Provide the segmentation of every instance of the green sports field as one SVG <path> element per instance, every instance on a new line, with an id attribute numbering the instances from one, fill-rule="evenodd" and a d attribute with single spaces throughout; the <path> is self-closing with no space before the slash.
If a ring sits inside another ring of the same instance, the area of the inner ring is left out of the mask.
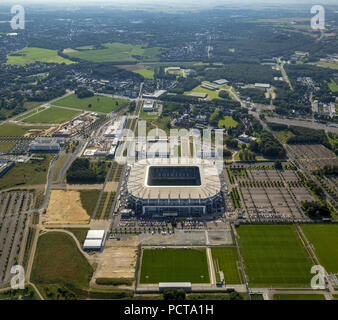
<path id="1" fill-rule="evenodd" d="M 326 300 L 324 295 L 320 294 L 275 294 L 273 297 L 274 300 Z"/>
<path id="2" fill-rule="evenodd" d="M 141 269 L 140 283 L 176 282 L 208 283 L 210 283 L 209 273 L 208 269 L 206 253 L 206 249 L 145 249 L 143 253 Z"/>
<path id="3" fill-rule="evenodd" d="M 104 48 L 98 49 L 91 47 L 80 47 L 78 51 L 66 53 L 69 57 L 73 57 L 88 61 L 95 62 L 130 62 L 140 60 L 148 60 L 152 57 L 156 56 L 161 52 L 161 48 L 156 47 L 150 48 L 146 48 L 140 45 L 135 45 L 115 42 L 113 43 L 109 43 L 103 44 Z"/>
<path id="4" fill-rule="evenodd" d="M 40 112 L 33 114 L 33 115 L 23 119 L 22 122 L 31 123 L 61 123 L 71 119 L 80 113 L 80 111 L 71 110 L 67 109 L 54 107 L 50 107 Z"/>
<path id="5" fill-rule="evenodd" d="M 338 273 L 338 251 L 337 247 L 338 239 L 338 225 L 323 225 L 318 224 L 314 225 L 302 225 L 301 227 L 309 241 L 310 241 L 320 262 L 324 267 L 328 273 Z"/>
<path id="6" fill-rule="evenodd" d="M 277 286 L 284 287 L 309 287 L 312 276 L 310 272 L 312 265 L 311 261 L 299 238 L 293 225 L 259 225 L 257 226 L 240 226 L 237 230 L 240 250 L 243 260 L 248 281 L 250 286 L 261 287 Z"/>
<path id="7" fill-rule="evenodd" d="M 64 58 L 58 55 L 57 50 L 52 50 L 40 48 L 31 47 L 27 47 L 19 51 L 15 52 L 15 55 L 7 55 L 7 64 L 13 64 L 22 65 L 31 64 L 37 62 L 53 63 L 57 63 L 62 64 L 60 63 L 71 64 L 75 62 Z"/>
<path id="8" fill-rule="evenodd" d="M 116 98 L 112 98 L 104 96 L 95 96 L 87 98 L 78 98 L 76 94 L 73 94 L 66 97 L 62 98 L 58 100 L 53 103 L 54 105 L 64 107 L 68 107 L 83 110 L 95 112 L 108 113 L 113 111 L 123 104 L 127 102 L 127 99 Z"/>
<path id="9" fill-rule="evenodd" d="M 241 278 L 240 270 L 238 266 L 238 258 L 237 251 L 236 247 L 216 247 L 211 249 L 214 264 L 216 279 L 219 279 L 218 271 L 222 271 L 224 275 L 225 283 L 228 284 L 237 284 L 242 283 Z"/>

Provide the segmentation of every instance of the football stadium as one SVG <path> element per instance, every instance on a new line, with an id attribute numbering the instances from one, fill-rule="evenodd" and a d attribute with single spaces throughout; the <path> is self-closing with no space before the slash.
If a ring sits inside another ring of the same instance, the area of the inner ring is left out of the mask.
<path id="1" fill-rule="evenodd" d="M 174 164 L 170 163 L 170 159 L 144 159 L 137 162 L 132 166 L 128 182 L 128 203 L 130 208 L 134 210 L 136 214 L 155 217 L 201 216 L 221 212 L 224 208 L 224 203 L 221 191 L 221 184 L 217 169 L 211 161 L 201 160 L 197 163 Z"/>

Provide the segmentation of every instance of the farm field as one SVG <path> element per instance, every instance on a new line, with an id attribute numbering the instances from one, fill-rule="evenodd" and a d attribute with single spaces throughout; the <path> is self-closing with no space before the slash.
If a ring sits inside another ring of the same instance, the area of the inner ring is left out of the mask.
<path id="1" fill-rule="evenodd" d="M 80 111 L 69 110 L 67 109 L 54 107 L 50 107 L 46 109 L 27 117 L 27 118 L 23 119 L 22 122 L 29 123 L 47 123 L 51 124 L 56 123 L 62 123 L 68 120 L 69 120 L 79 114 L 80 114 Z"/>
<path id="2" fill-rule="evenodd" d="M 141 69 L 139 70 L 133 70 L 134 73 L 137 73 L 143 76 L 144 78 L 149 79 L 154 79 L 154 72 L 153 70 L 145 69 Z"/>
<path id="3" fill-rule="evenodd" d="M 24 65 L 31 64 L 37 62 L 53 63 L 57 63 L 62 64 L 60 63 L 71 64 L 75 62 L 64 58 L 58 55 L 57 50 L 52 50 L 40 48 L 32 47 L 27 47 L 19 51 L 15 52 L 15 55 L 7 55 L 7 64 L 11 64 Z"/>
<path id="4" fill-rule="evenodd" d="M 13 137 L 20 137 L 25 135 L 29 130 L 34 129 L 46 129 L 49 127 L 43 126 L 44 127 L 34 126 L 26 126 L 7 123 L 6 123 L 1 125 L 0 126 L 0 137 L 12 136 Z"/>
<path id="5" fill-rule="evenodd" d="M 104 48 L 100 49 L 95 49 L 92 47 L 85 47 L 75 48 L 79 50 L 73 50 L 67 53 L 68 56 L 88 61 L 95 62 L 128 62 L 140 60 L 150 60 L 161 52 L 161 48 L 156 47 L 150 48 L 145 48 L 140 45 L 136 45 L 114 42 L 104 44 Z"/>
<path id="6" fill-rule="evenodd" d="M 26 163 L 18 163 L 12 168 L 3 176 L 0 179 L 0 189 L 4 189 L 17 186 L 32 185 L 40 185 L 45 183 L 47 175 L 49 164 L 52 159 L 54 155 L 47 154 L 49 155 L 38 155 L 45 158 L 42 160 L 31 160 Z"/>
<path id="7" fill-rule="evenodd" d="M 144 249 L 142 258 L 140 283 L 176 282 L 208 283 L 210 283 L 206 253 L 206 249 Z"/>
<path id="8" fill-rule="evenodd" d="M 81 99 L 76 96 L 76 93 L 56 101 L 53 104 L 56 106 L 73 108 L 83 110 L 95 112 L 105 113 L 109 113 L 117 109 L 121 105 L 127 102 L 127 99 L 115 98 L 111 98 L 104 96 L 95 96 L 87 98 L 83 98 Z M 91 105 L 91 107 L 88 106 Z"/>
<path id="9" fill-rule="evenodd" d="M 302 225 L 301 227 L 309 241 L 310 241 L 320 262 L 324 267 L 328 273 L 338 273 L 338 253 L 336 245 L 334 245 L 338 243 L 338 225 L 332 224 L 334 225 L 318 224 L 314 225 Z"/>
<path id="10" fill-rule="evenodd" d="M 78 249 L 73 239 L 67 234 L 56 232 L 50 232 L 40 236 L 38 242 L 31 275 L 33 282 L 39 284 L 68 284 L 80 288 L 87 288 L 93 272 L 92 268 L 86 259 Z"/>
<path id="11" fill-rule="evenodd" d="M 322 294 L 275 294 L 273 297 L 274 300 L 326 300 L 324 295 Z"/>
<path id="12" fill-rule="evenodd" d="M 242 283 L 241 278 L 240 270 L 238 266 L 238 258 L 237 251 L 236 247 L 215 247 L 211 249 L 216 275 L 216 279 L 218 279 L 218 271 L 222 271 L 224 275 L 225 284 L 237 284 Z"/>
<path id="13" fill-rule="evenodd" d="M 304 249 L 293 225 L 259 225 L 255 226 L 240 226 L 237 230 L 239 237 L 239 244 L 242 257 L 244 262 L 245 270 L 248 280 L 250 286 L 261 287 L 309 287 L 312 276 L 310 272 L 312 265 L 311 260 Z"/>
<path id="14" fill-rule="evenodd" d="M 237 126 L 238 122 L 234 120 L 231 116 L 225 116 L 223 120 L 219 120 L 218 125 L 218 127 L 222 128 L 225 127 L 227 129 L 229 129 Z"/>

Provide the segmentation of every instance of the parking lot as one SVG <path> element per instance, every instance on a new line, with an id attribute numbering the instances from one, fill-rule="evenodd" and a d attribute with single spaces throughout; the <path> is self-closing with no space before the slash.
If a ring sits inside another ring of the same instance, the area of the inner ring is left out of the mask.
<path id="1" fill-rule="evenodd" d="M 26 213 L 32 204 L 33 196 L 30 192 L 12 192 L 8 193 L 0 193 L 0 217 L 1 221 L 0 228 L 0 243 L 1 247 L 0 256 L 0 268 L 1 272 L 0 279 L 0 284 L 8 283 L 10 279 L 10 269 L 14 264 L 19 263 L 18 259 L 21 251 L 25 249 L 21 243 L 28 215 Z"/>

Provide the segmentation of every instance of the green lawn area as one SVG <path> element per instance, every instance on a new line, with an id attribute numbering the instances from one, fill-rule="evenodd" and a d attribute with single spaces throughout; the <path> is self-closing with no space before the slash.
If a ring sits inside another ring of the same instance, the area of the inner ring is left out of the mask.
<path id="1" fill-rule="evenodd" d="M 320 224 L 312 225 L 302 225 L 301 227 L 305 234 L 308 239 L 313 246 L 316 254 L 320 262 L 328 273 L 338 273 L 338 252 L 337 248 L 338 238 L 338 225 L 332 225 Z"/>
<path id="2" fill-rule="evenodd" d="M 16 142 L 0 142 L 0 152 L 7 152 L 11 150 L 16 144 Z"/>
<path id="3" fill-rule="evenodd" d="M 274 300 L 326 300 L 324 295 L 320 294 L 275 294 L 273 297 Z"/>
<path id="4" fill-rule="evenodd" d="M 274 131 L 274 134 L 280 139 L 282 143 L 286 143 L 287 139 L 291 137 L 296 136 L 290 131 Z"/>
<path id="5" fill-rule="evenodd" d="M 30 110 L 42 104 L 43 104 L 43 102 L 33 101 L 27 101 L 25 102 L 24 103 L 24 107 L 28 110 Z"/>
<path id="6" fill-rule="evenodd" d="M 14 124 L 5 123 L 5 124 L 0 125 L 0 137 L 10 136 L 14 137 L 18 137 L 23 136 L 31 129 L 46 129 L 49 127 L 29 126 L 22 126 Z"/>
<path id="7" fill-rule="evenodd" d="M 261 287 L 277 286 L 286 287 L 309 287 L 312 276 L 310 272 L 312 265 L 311 261 L 300 240 L 293 225 L 268 225 L 246 226 L 242 225 L 237 229 L 239 245 L 249 283 L 250 286 Z"/>
<path id="8" fill-rule="evenodd" d="M 223 128 L 225 127 L 227 129 L 232 128 L 237 126 L 238 122 L 234 120 L 231 116 L 225 116 L 223 120 L 219 120 L 218 125 L 219 128 Z"/>
<path id="9" fill-rule="evenodd" d="M 338 69 L 338 63 L 330 62 L 317 62 L 319 63 L 314 63 L 318 66 L 332 69 Z"/>
<path id="10" fill-rule="evenodd" d="M 114 42 L 104 44 L 104 48 L 100 49 L 95 49 L 92 47 L 83 47 L 77 48 L 79 51 L 67 53 L 68 57 L 73 57 L 93 62 L 119 62 L 123 61 L 128 62 L 139 60 L 148 60 L 157 55 L 161 52 L 161 48 L 156 47 L 150 48 L 145 48 L 140 45 L 136 45 Z"/>
<path id="11" fill-rule="evenodd" d="M 111 98 L 104 96 L 95 96 L 87 98 L 81 98 L 83 99 L 78 98 L 76 94 L 73 94 L 56 101 L 53 104 L 57 106 L 74 108 L 82 110 L 90 111 L 94 112 L 109 113 L 117 109 L 117 108 L 128 101 L 126 99 L 116 98 Z M 91 107 L 88 106 L 91 105 Z"/>
<path id="12" fill-rule="evenodd" d="M 44 107 L 40 107 L 36 109 L 36 110 L 28 112 L 28 113 L 21 115 L 14 120 L 19 121 L 32 116 L 45 109 L 47 108 Z"/>
<path id="13" fill-rule="evenodd" d="M 18 163 L 12 168 L 3 176 L 0 179 L 0 189 L 6 189 L 11 187 L 27 185 L 36 185 L 45 184 L 50 161 L 55 156 L 50 154 L 45 155 L 37 155 L 45 158 L 42 160 L 31 160 L 26 163 Z"/>
<path id="14" fill-rule="evenodd" d="M 57 160 L 54 171 L 53 177 L 53 181 L 57 180 L 59 173 L 60 170 L 63 164 L 67 158 L 67 155 L 64 155 L 62 156 Z"/>
<path id="15" fill-rule="evenodd" d="M 40 112 L 34 114 L 23 119 L 22 122 L 31 123 L 62 123 L 68 120 L 69 120 L 79 114 L 80 114 L 80 111 L 71 110 L 62 108 L 54 107 L 50 107 Z"/>
<path id="16" fill-rule="evenodd" d="M 334 81 L 336 80 L 331 80 L 331 81 L 328 85 L 331 91 L 334 92 L 338 92 L 338 80 Z"/>
<path id="17" fill-rule="evenodd" d="M 15 52 L 15 55 L 7 55 L 7 64 L 15 64 L 22 65 L 31 64 L 37 62 L 53 63 L 57 63 L 62 64 L 60 63 L 71 64 L 75 62 L 64 58 L 58 55 L 57 50 L 52 50 L 40 48 L 31 47 L 27 47 L 19 51 Z"/>
<path id="18" fill-rule="evenodd" d="M 200 86 L 198 86 L 192 90 L 188 92 L 184 92 L 185 95 L 189 95 L 196 96 L 196 92 L 198 94 L 207 94 L 211 100 L 214 99 L 223 99 L 218 96 L 218 91 L 214 91 L 203 88 Z"/>
<path id="19" fill-rule="evenodd" d="M 65 230 L 72 232 L 76 237 L 81 244 L 83 244 L 86 238 L 87 233 L 89 230 L 89 228 L 65 228 Z"/>
<path id="20" fill-rule="evenodd" d="M 33 265 L 31 279 L 35 284 L 65 284 L 81 288 L 87 288 L 93 272 L 93 269 L 86 259 L 78 249 L 74 241 L 70 235 L 57 232 L 50 232 L 40 236 L 38 242 Z"/>
<path id="21" fill-rule="evenodd" d="M 138 70 L 133 70 L 134 73 L 137 73 L 143 76 L 144 78 L 149 79 L 154 79 L 154 70 L 148 69 L 142 69 Z"/>
<path id="22" fill-rule="evenodd" d="M 174 282 L 210 283 L 206 253 L 206 249 L 145 249 L 143 252 L 140 281 L 142 283 Z"/>
<path id="23" fill-rule="evenodd" d="M 218 278 L 218 271 L 222 271 L 224 275 L 225 283 L 228 284 L 237 284 L 242 283 L 241 278 L 240 271 L 238 267 L 238 258 L 237 251 L 236 247 L 215 247 L 211 249 L 215 270 L 217 280 Z"/>
<path id="24" fill-rule="evenodd" d="M 88 215 L 90 216 L 92 215 L 96 205 L 100 192 L 100 190 L 80 190 L 80 197 L 82 205 L 82 207 L 86 210 Z"/>

